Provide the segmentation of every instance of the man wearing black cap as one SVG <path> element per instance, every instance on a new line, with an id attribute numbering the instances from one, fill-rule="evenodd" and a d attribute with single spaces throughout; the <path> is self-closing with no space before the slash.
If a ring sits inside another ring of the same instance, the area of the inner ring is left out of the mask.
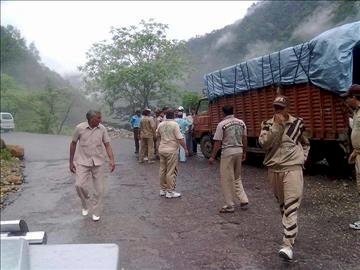
<path id="1" fill-rule="evenodd" d="M 352 153 L 350 154 L 349 159 L 349 163 L 355 163 L 356 177 L 357 185 L 357 189 L 360 196 L 360 85 L 354 83 L 345 94 L 340 95 L 345 99 L 346 104 L 353 110 L 353 122 L 351 135 L 351 139 L 352 145 L 354 149 Z M 350 224 L 350 228 L 360 230 L 360 220 Z M 360 209 L 360 204 L 359 207 Z"/>
<path id="2" fill-rule="evenodd" d="M 288 112 L 288 102 L 286 96 L 277 96 L 273 103 L 275 112 L 273 118 L 262 122 L 261 127 L 261 132 L 259 138 L 259 143 L 266 152 L 263 164 L 268 168 L 268 176 L 273 189 L 274 194 L 279 204 L 282 218 L 282 222 L 284 229 L 283 243 L 279 251 L 279 256 L 288 260 L 292 260 L 293 256 L 293 246 L 298 231 L 297 214 L 303 194 L 303 167 L 308 155 L 310 147 L 309 140 L 303 135 L 304 127 L 303 119 L 292 116 Z"/>

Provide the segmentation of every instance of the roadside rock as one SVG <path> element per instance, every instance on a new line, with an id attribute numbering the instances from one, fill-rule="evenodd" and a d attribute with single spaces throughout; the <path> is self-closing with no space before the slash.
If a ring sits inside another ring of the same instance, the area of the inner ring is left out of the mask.
<path id="1" fill-rule="evenodd" d="M 10 152 L 12 156 L 20 159 L 23 159 L 24 155 L 24 148 L 22 146 L 18 145 L 8 145 L 6 146 L 7 148 Z"/>

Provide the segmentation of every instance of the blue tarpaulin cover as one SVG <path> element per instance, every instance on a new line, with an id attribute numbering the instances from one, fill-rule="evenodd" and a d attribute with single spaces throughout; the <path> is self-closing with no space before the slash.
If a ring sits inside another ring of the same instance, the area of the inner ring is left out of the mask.
<path id="1" fill-rule="evenodd" d="M 309 41 L 289 48 L 260 57 L 248 60 L 240 63 L 205 75 L 205 92 L 210 100 L 223 96 L 271 85 L 285 85 L 309 82 L 321 88 L 336 92 L 344 92 L 351 86 L 353 75 L 353 48 L 358 45 L 360 46 L 360 21 L 343 25 L 329 30 L 321 34 Z"/>

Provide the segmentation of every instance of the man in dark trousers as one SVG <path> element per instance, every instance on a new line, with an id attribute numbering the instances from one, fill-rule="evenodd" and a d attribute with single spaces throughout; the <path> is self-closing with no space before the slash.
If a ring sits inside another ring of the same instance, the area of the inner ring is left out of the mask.
<path id="1" fill-rule="evenodd" d="M 130 122 L 133 132 L 134 136 L 135 150 L 135 154 L 138 154 L 139 152 L 139 131 L 141 116 L 141 111 L 139 110 L 137 110 L 133 116 L 131 118 L 129 122 Z"/>

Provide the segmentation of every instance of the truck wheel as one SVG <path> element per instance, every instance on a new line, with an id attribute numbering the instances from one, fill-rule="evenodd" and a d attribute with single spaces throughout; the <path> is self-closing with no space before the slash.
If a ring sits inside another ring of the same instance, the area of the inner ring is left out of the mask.
<path id="1" fill-rule="evenodd" d="M 346 154 L 342 148 L 337 144 L 335 144 L 328 150 L 331 150 L 326 153 L 326 159 L 329 164 L 331 172 L 337 175 L 340 174 L 345 174 L 348 172 L 350 172 L 349 168 L 350 168 L 348 163 L 347 162 L 347 158 Z"/>
<path id="2" fill-rule="evenodd" d="M 205 158 L 210 158 L 212 151 L 213 147 L 211 137 L 207 135 L 206 135 L 202 137 L 200 141 L 200 147 L 201 151 Z"/>

